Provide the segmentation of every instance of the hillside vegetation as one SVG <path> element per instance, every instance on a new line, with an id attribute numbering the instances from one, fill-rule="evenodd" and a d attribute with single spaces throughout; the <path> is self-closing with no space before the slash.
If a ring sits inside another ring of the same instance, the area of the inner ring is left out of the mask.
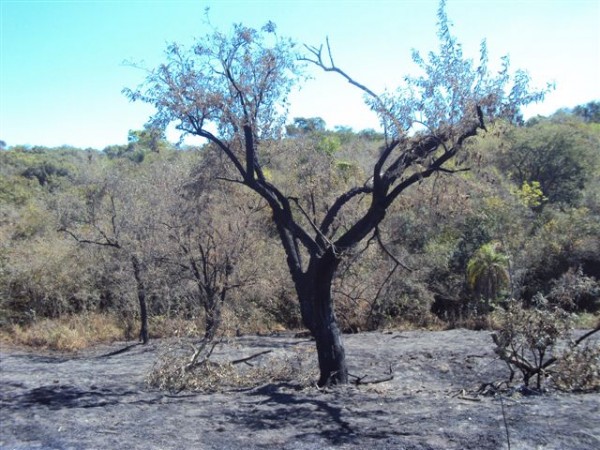
<path id="1" fill-rule="evenodd" d="M 137 337 L 140 315 L 148 315 L 148 337 L 168 335 L 205 336 L 302 328 L 299 308 L 267 203 L 227 178 L 230 168 L 212 145 L 196 148 L 179 148 L 166 141 L 160 130 L 148 129 L 130 132 L 128 143 L 99 150 L 13 146 L 0 152 L 0 325 L 4 338 L 13 342 L 67 349 L 81 347 L 97 341 Z M 393 204 L 378 231 L 346 257 L 333 284 L 336 313 L 343 331 L 352 332 L 397 327 L 491 327 L 510 298 L 526 309 L 543 303 L 578 315 L 588 326 L 594 326 L 600 308 L 600 103 L 592 103 L 521 123 L 495 122 L 484 135 L 471 138 L 467 151 L 451 164 L 466 170 L 451 174 L 439 172 L 431 181 L 414 186 Z M 283 138 L 262 144 L 263 175 L 283 190 L 307 222 L 326 206 L 316 203 L 331 201 L 351 186 L 369 183 L 369 168 L 383 146 L 383 137 L 373 130 L 327 129 L 321 118 L 296 118 Z M 343 230 L 366 207 L 358 202 L 333 225 Z"/>

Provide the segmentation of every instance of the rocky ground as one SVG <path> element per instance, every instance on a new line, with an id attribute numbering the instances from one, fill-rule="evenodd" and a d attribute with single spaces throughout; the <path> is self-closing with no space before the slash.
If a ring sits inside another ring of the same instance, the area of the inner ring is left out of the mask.
<path id="1" fill-rule="evenodd" d="M 179 341 L 159 341 L 118 353 L 127 343 L 96 347 L 74 356 L 2 347 L 0 354 L 0 449 L 370 449 L 600 449 L 600 394 L 567 394 L 553 392 L 542 395 L 503 395 L 477 396 L 473 393 L 483 384 L 507 377 L 507 370 L 502 362 L 495 359 L 490 333 L 483 331 L 452 330 L 439 332 L 418 331 L 385 333 L 364 333 L 345 336 L 350 372 L 364 381 L 386 378 L 392 371 L 393 379 L 385 382 L 320 391 L 312 385 L 295 382 L 265 382 L 251 389 L 230 389 L 210 394 L 183 392 L 171 393 L 148 387 L 146 379 L 158 357 L 183 343 Z M 273 352 L 251 360 L 254 366 L 301 354 L 314 365 L 314 343 L 288 334 L 276 336 L 245 336 L 217 345 L 213 357 L 216 361 L 240 359 L 269 349 Z"/>

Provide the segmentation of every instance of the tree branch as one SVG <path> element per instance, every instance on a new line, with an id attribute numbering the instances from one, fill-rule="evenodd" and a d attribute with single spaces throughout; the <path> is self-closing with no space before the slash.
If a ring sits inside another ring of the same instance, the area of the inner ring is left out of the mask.
<path id="1" fill-rule="evenodd" d="M 192 134 L 205 138 L 217 145 L 227 156 L 234 165 L 243 178 L 247 179 L 246 172 L 239 160 L 235 155 L 231 149 L 222 141 L 213 134 L 203 128 L 201 124 L 196 124 L 192 115 L 188 115 L 188 119 L 194 128 Z"/>
<path id="2" fill-rule="evenodd" d="M 586 333 L 576 340 L 572 346 L 572 348 L 573 348 L 579 345 L 580 343 L 594 334 L 600 331 L 600 324 L 590 331 Z M 541 366 L 542 370 L 546 368 L 555 363 L 558 359 L 557 357 L 553 357 L 549 359 Z M 535 375 L 538 371 L 536 371 L 531 375 Z"/>
<path id="3" fill-rule="evenodd" d="M 335 200 L 334 204 L 330 207 L 325 216 L 320 226 L 320 232 L 325 235 L 328 233 L 330 227 L 334 221 L 343 206 L 347 203 L 353 198 L 361 194 L 367 194 L 373 192 L 373 188 L 366 186 L 361 187 L 353 188 L 341 195 Z"/>
<path id="4" fill-rule="evenodd" d="M 246 181 L 249 183 L 253 183 L 255 179 L 255 154 L 254 141 L 252 129 L 248 124 L 243 126 L 245 143 L 246 151 Z"/>
<path id="5" fill-rule="evenodd" d="M 71 231 L 66 228 L 62 227 L 56 231 L 67 233 L 79 243 L 84 244 L 91 244 L 95 245 L 113 247 L 113 248 L 122 249 L 121 245 L 117 242 L 111 240 L 104 235 L 102 236 L 107 240 L 103 241 L 99 241 L 88 239 L 84 239 L 80 237 Z"/>
<path id="6" fill-rule="evenodd" d="M 273 212 L 273 218 L 277 224 L 282 226 L 291 232 L 294 237 L 299 240 L 307 249 L 311 253 L 318 251 L 318 245 L 306 231 L 295 222 L 288 198 L 281 193 L 276 187 L 266 180 L 256 180 L 248 186 L 263 197 L 269 204 Z"/>
<path id="7" fill-rule="evenodd" d="M 382 170 L 385 163 L 391 154 L 394 149 L 399 145 L 400 141 L 398 140 L 394 140 L 388 144 L 387 144 L 379 158 L 374 167 L 373 176 L 373 181 L 374 189 L 377 195 L 385 195 L 388 187 L 387 182 L 385 186 L 381 184 L 382 182 Z"/>
<path id="8" fill-rule="evenodd" d="M 298 198 L 294 197 L 287 197 L 294 202 L 307 220 L 319 238 L 326 243 L 328 247 L 333 247 L 333 244 L 321 230 L 317 226 L 311 219 L 308 214 L 301 205 Z"/>
<path id="9" fill-rule="evenodd" d="M 358 82 L 351 77 L 344 71 L 336 66 L 333 60 L 332 53 L 328 38 L 326 38 L 326 42 L 329 62 L 325 63 L 322 53 L 323 46 L 317 47 L 305 45 L 305 47 L 314 57 L 314 59 L 307 57 L 301 57 L 300 60 L 314 64 L 327 72 L 333 72 L 339 74 L 351 84 L 365 93 L 372 98 L 377 106 L 374 111 L 392 122 L 397 129 L 397 133 L 400 134 L 402 129 L 401 125 L 393 114 L 391 114 L 382 99 L 374 92 L 364 85 Z"/>
<path id="10" fill-rule="evenodd" d="M 242 180 L 238 180 L 230 178 L 218 176 L 217 175 L 214 179 L 216 180 L 225 181 L 233 183 L 241 184 L 245 186 L 246 186 L 246 183 Z"/>
<path id="11" fill-rule="evenodd" d="M 469 128 L 462 134 L 458 138 L 453 146 L 432 162 L 431 162 L 426 170 L 420 171 L 413 174 L 397 185 L 394 188 L 386 197 L 386 205 L 391 204 L 405 189 L 419 181 L 430 176 L 434 173 L 439 172 L 445 172 L 454 173 L 442 167 L 447 161 L 454 157 L 466 139 L 476 135 L 480 126 L 479 122 L 473 122 Z M 427 139 L 435 139 L 436 143 L 436 149 L 439 144 L 438 138 L 428 135 Z M 435 142 L 430 142 L 429 145 L 433 146 Z M 465 171 L 463 169 L 455 171 Z"/>
<path id="12" fill-rule="evenodd" d="M 412 272 L 415 270 L 411 268 L 410 268 L 397 259 L 387 248 L 382 241 L 378 227 L 375 227 L 374 236 L 379 246 L 384 252 L 387 255 L 399 266 L 403 268 L 408 271 Z"/>

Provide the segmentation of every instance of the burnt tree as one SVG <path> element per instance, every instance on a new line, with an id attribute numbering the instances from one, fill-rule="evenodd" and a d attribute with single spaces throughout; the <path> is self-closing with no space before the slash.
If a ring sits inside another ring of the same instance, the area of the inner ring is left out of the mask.
<path id="1" fill-rule="evenodd" d="M 222 321 L 222 311 L 231 293 L 235 289 L 252 284 L 255 277 L 255 268 L 246 271 L 239 267 L 242 259 L 251 257 L 255 247 L 249 236 L 252 228 L 252 217 L 260 209 L 255 198 L 247 201 L 245 196 L 237 196 L 230 185 L 221 186 L 211 182 L 209 165 L 213 162 L 209 160 L 204 162 L 195 171 L 203 173 L 177 193 L 170 200 L 169 216 L 163 225 L 167 231 L 168 239 L 175 243 L 174 249 L 167 259 L 177 270 L 179 279 L 191 281 L 195 285 L 194 300 L 204 310 L 205 326 L 204 342 L 214 341 Z"/>
<path id="2" fill-rule="evenodd" d="M 151 122 L 160 128 L 175 121 L 181 132 L 205 138 L 231 162 L 234 175 L 222 176 L 253 190 L 268 203 L 296 290 L 304 323 L 315 338 L 320 370 L 319 386 L 348 383 L 348 374 L 344 348 L 334 309 L 332 281 L 345 254 L 377 229 L 391 204 L 408 188 L 436 174 L 456 172 L 463 169 L 448 164 L 460 151 L 467 140 L 485 128 L 484 121 L 501 116 L 512 118 L 517 115 L 519 106 L 541 98 L 543 92 L 529 93 L 527 76 L 519 71 L 514 78 L 509 75 L 507 58 L 500 73 L 492 77 L 486 67 L 487 55 L 485 43 L 481 45 L 480 66 L 463 57 L 460 45 L 451 34 L 442 1 L 438 16 L 439 53 L 431 53 L 427 61 L 415 52 L 412 57 L 425 75 L 406 79 L 407 87 L 399 94 L 375 94 L 335 65 L 328 43 L 326 48 L 305 47 L 304 54 L 299 56 L 293 42 L 278 37 L 271 22 L 258 31 L 238 24 L 229 36 L 216 32 L 197 42 L 189 52 L 174 44 L 168 47 L 168 61 L 149 74 L 144 85 L 138 89 L 125 91 L 131 100 L 139 100 L 153 104 L 158 109 Z M 296 80 L 300 65 L 312 64 L 328 72 L 334 72 L 364 92 L 367 102 L 379 116 L 386 133 L 386 140 L 378 157 L 374 162 L 370 180 L 343 193 L 317 218 L 296 198 L 289 197 L 271 182 L 265 171 L 268 163 L 261 156 L 261 146 L 279 141 L 285 117 L 281 113 L 285 108 L 287 95 Z M 345 209 L 355 208 L 360 198 L 368 205 L 353 223 L 347 224 L 339 220 Z"/>

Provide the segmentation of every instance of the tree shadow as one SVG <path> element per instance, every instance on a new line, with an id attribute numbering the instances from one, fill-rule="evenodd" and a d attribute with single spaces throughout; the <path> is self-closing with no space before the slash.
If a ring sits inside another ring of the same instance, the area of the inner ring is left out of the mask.
<path id="1" fill-rule="evenodd" d="M 71 357 L 47 355 L 41 355 L 30 353 L 25 353 L 21 354 L 11 354 L 4 357 L 9 358 L 17 360 L 25 360 L 29 362 L 41 364 L 59 364 L 67 362 L 76 358 Z"/>
<path id="2" fill-rule="evenodd" d="M 329 441 L 333 445 L 340 445 L 352 442 L 357 435 L 350 424 L 343 417 L 342 407 L 331 404 L 324 400 L 316 398 L 310 398 L 304 395 L 296 395 L 293 391 L 299 387 L 289 383 L 279 383 L 262 386 L 246 395 L 253 396 L 268 397 L 258 402 L 256 410 L 244 417 L 236 417 L 248 428 L 257 430 L 279 427 L 283 421 L 298 430 L 301 435 L 313 435 L 317 434 Z"/>
<path id="3" fill-rule="evenodd" d="M 97 359 L 106 358 L 122 354 L 140 345 L 143 345 L 140 343 L 134 343 L 113 351 L 90 358 L 91 359 Z"/>
<path id="4" fill-rule="evenodd" d="M 14 410 L 21 410 L 36 407 L 45 407 L 51 410 L 78 408 L 86 408 L 105 407 L 122 403 L 133 404 L 154 404 L 160 401 L 162 395 L 151 398 L 141 398 L 145 393 L 125 388 L 99 388 L 85 389 L 77 386 L 56 384 L 38 387 L 16 395 L 8 395 L 4 393 L 0 399 L 3 408 Z"/>
<path id="5" fill-rule="evenodd" d="M 60 364 L 68 362 L 83 360 L 90 360 L 106 358 L 119 355 L 131 351 L 135 349 L 136 351 L 131 353 L 141 354 L 139 353 L 153 352 L 156 350 L 156 346 L 150 344 L 144 345 L 140 343 L 136 343 L 132 344 L 129 344 L 124 347 L 105 353 L 98 355 L 83 355 L 71 354 L 67 355 L 63 354 L 57 355 L 45 355 L 33 353 L 18 353 L 3 355 L 0 361 L 7 358 L 18 360 L 25 360 L 32 363 L 45 364 Z"/>
<path id="6" fill-rule="evenodd" d="M 295 434 L 295 440 L 312 440 L 318 436 L 334 446 L 349 445 L 364 442 L 364 438 L 378 441 L 405 436 L 414 435 L 414 427 L 412 432 L 404 432 L 394 427 L 390 427 L 385 419 L 376 427 L 365 428 L 354 424 L 367 422 L 377 423 L 379 418 L 389 417 L 389 412 L 382 410 L 357 410 L 349 411 L 346 407 L 346 397 L 347 393 L 343 393 L 339 400 L 327 398 L 325 393 L 320 399 L 311 393 L 300 392 L 300 387 L 289 383 L 275 383 L 266 385 L 247 393 L 247 397 L 262 397 L 257 403 L 245 403 L 250 408 L 238 408 L 228 414 L 228 420 L 244 428 L 256 431 L 287 428 L 292 429 Z"/>

